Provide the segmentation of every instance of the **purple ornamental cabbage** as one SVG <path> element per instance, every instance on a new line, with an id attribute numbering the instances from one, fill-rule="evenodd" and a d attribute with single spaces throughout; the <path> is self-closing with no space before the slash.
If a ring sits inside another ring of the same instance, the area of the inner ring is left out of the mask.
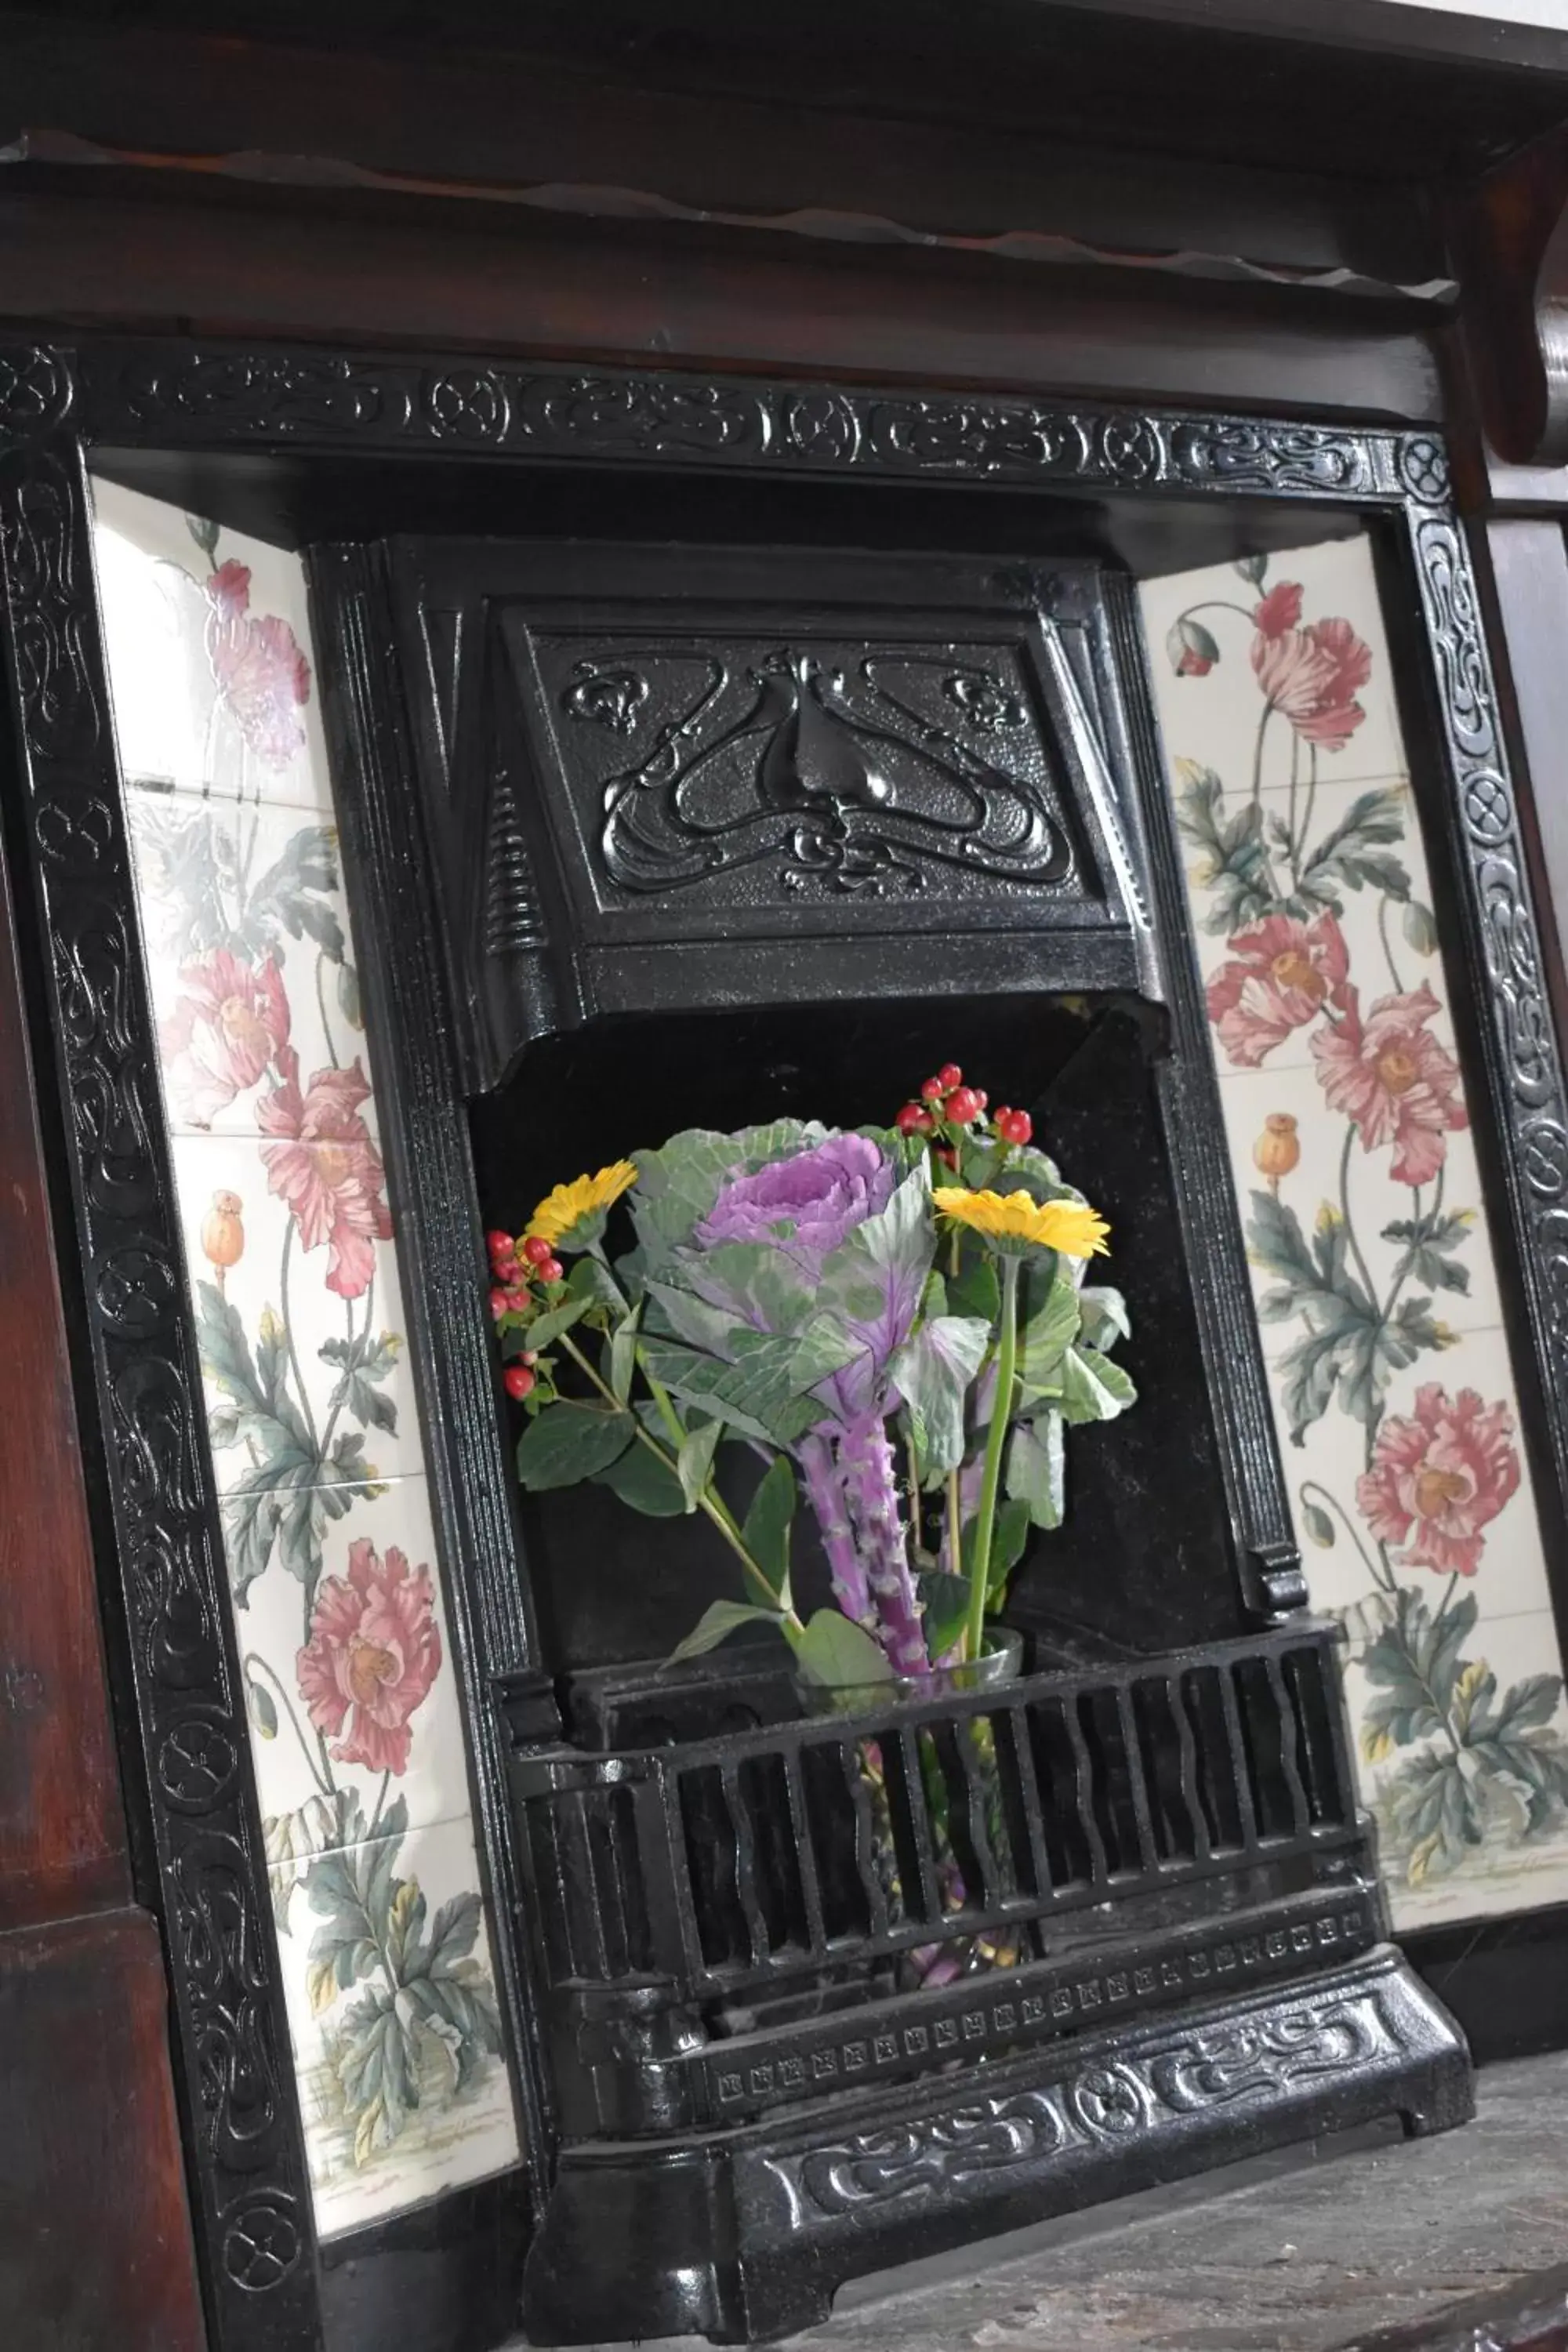
<path id="1" fill-rule="evenodd" d="M 753 1173 L 733 1176 L 722 1186 L 710 1213 L 695 1226 L 693 1239 L 705 1249 L 733 1242 L 770 1244 L 777 1248 L 813 1282 L 819 1277 L 825 1259 L 842 1244 L 854 1228 L 886 1208 L 895 1187 L 896 1171 L 889 1158 L 872 1139 L 851 1133 L 834 1135 L 802 1153 L 771 1163 Z"/>
<path id="2" fill-rule="evenodd" d="M 847 1327 L 864 1341 L 862 1355 L 818 1389 L 824 1419 L 795 1445 L 825 1546 L 839 1609 L 875 1635 L 897 1674 L 920 1675 L 931 1666 L 900 1507 L 894 1459 L 883 1417 L 898 1402 L 885 1385 L 889 1361 L 913 1328 L 930 1262 L 930 1244 L 922 1237 L 865 1267 L 860 1283 L 880 1297 L 877 1312 Z M 821 1281 L 825 1264 L 858 1227 L 886 1211 L 899 1184 L 896 1165 L 872 1139 L 854 1134 L 837 1134 L 804 1151 L 728 1180 L 691 1237 L 700 1250 L 737 1242 L 775 1248 L 813 1286 Z"/>

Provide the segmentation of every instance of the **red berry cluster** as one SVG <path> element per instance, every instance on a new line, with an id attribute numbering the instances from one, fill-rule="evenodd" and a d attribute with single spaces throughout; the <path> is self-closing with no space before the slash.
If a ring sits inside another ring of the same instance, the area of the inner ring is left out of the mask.
<path id="1" fill-rule="evenodd" d="M 548 1242 L 536 1235 L 519 1239 L 498 1229 L 486 1235 L 494 1286 L 488 1296 L 492 1317 L 498 1321 L 507 1315 L 522 1315 L 543 1303 L 529 1286 L 546 1286 L 563 1282 L 565 1271 Z M 526 1350 L 520 1360 L 507 1367 L 502 1381 L 510 1396 L 521 1402 L 535 1387 L 535 1353 Z"/>
<path id="2" fill-rule="evenodd" d="M 986 1092 L 964 1084 L 963 1070 L 951 1062 L 921 1085 L 919 1100 L 909 1101 L 897 1114 L 896 1126 L 903 1134 L 935 1136 L 951 1129 L 970 1130 L 985 1114 L 989 1105 Z M 997 1138 L 1007 1145 L 1025 1145 L 1031 1139 L 1032 1123 L 1027 1113 L 1003 1107 L 995 1113 L 992 1123 Z M 950 1143 L 938 1144 L 939 1155 L 950 1165 L 954 1163 Z"/>

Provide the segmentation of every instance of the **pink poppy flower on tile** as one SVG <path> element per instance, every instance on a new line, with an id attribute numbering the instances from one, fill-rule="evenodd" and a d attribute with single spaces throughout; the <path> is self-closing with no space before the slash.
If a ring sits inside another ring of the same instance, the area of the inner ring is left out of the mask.
<path id="1" fill-rule="evenodd" d="M 348 1300 L 362 1297 L 374 1272 L 374 1243 L 390 1239 L 393 1228 L 384 1192 L 384 1169 L 359 1108 L 372 1092 L 358 1060 L 347 1067 L 317 1071 L 301 1092 L 297 1058 L 289 1047 L 282 1057 L 285 1083 L 259 1099 L 258 1117 L 264 1133 L 279 1139 L 261 1147 L 270 1190 L 289 1204 L 306 1251 L 326 1244 L 330 1255 L 325 1286 Z"/>
<path id="2" fill-rule="evenodd" d="M 1230 958 L 1211 978 L 1206 992 L 1209 1016 L 1232 1063 L 1256 1067 L 1294 1031 L 1313 1022 L 1327 1003 L 1339 1002 L 1348 973 L 1348 952 L 1336 918 L 1328 911 L 1309 924 L 1290 915 L 1272 914 L 1234 934 L 1227 942 Z"/>
<path id="3" fill-rule="evenodd" d="M 1252 667 L 1269 706 L 1284 713 L 1303 740 L 1325 750 L 1342 750 L 1366 715 L 1355 696 L 1372 676 L 1371 650 L 1343 618 L 1330 618 L 1300 627 L 1289 626 L 1273 633 L 1260 625 L 1251 648 Z M 1286 592 L 1282 585 L 1258 608 L 1260 614 Z M 1271 625 L 1289 607 L 1281 602 L 1268 614 Z"/>
<path id="4" fill-rule="evenodd" d="M 1356 1124 L 1366 1151 L 1393 1144 L 1392 1173 L 1395 1181 L 1414 1186 L 1430 1182 L 1445 1162 L 1447 1133 L 1468 1127 L 1458 1064 L 1426 1025 L 1441 1008 L 1428 983 L 1416 990 L 1377 999 L 1363 1024 L 1356 989 L 1346 989 L 1342 1020 L 1315 1034 L 1310 1044 L 1328 1103 Z"/>
<path id="5" fill-rule="evenodd" d="M 1483 1530 L 1500 1512 L 1520 1486 L 1521 1471 L 1509 1405 L 1500 1401 L 1488 1407 L 1476 1391 L 1466 1388 L 1452 1398 L 1438 1383 L 1426 1383 L 1417 1390 L 1413 1416 L 1388 1416 L 1378 1433 L 1370 1466 L 1357 1482 L 1357 1503 L 1374 1536 L 1384 1543 L 1405 1546 L 1400 1565 L 1427 1567 L 1440 1573 L 1475 1574 L 1485 1544 Z"/>
<path id="6" fill-rule="evenodd" d="M 308 702 L 310 689 L 310 667 L 289 624 L 279 616 L 249 614 L 250 568 L 232 558 L 212 573 L 205 584 L 209 609 L 205 634 L 207 655 L 218 690 L 251 751 L 278 772 L 286 769 L 307 739 L 296 712 Z"/>
<path id="7" fill-rule="evenodd" d="M 180 994 L 172 1012 L 160 1026 L 160 1050 L 166 1088 L 177 1118 L 205 1129 L 242 1094 L 255 1087 L 288 1045 L 290 1014 L 280 970 L 271 953 L 254 966 L 224 949 L 214 949 L 179 970 Z"/>
<path id="8" fill-rule="evenodd" d="M 433 1612 L 433 1583 L 427 1565 L 413 1570 L 401 1549 L 389 1545 L 384 1560 L 367 1538 L 351 1544 L 347 1577 L 326 1576 L 318 1588 L 310 1620 L 310 1640 L 296 1657 L 299 1684 L 313 1727 L 337 1743 L 331 1751 L 335 1760 L 401 1775 L 408 1765 L 412 1734 L 409 1719 L 429 1693 L 442 1663 L 442 1647 Z"/>
<path id="9" fill-rule="evenodd" d="M 1303 592 L 1299 583 L 1281 582 L 1263 596 L 1255 609 L 1253 616 L 1256 626 L 1264 637 L 1270 639 L 1278 638 L 1299 627 L 1301 614 Z"/>

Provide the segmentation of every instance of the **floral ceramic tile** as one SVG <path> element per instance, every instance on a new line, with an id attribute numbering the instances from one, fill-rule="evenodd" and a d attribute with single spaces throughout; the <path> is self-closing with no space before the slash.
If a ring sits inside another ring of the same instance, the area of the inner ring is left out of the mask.
<path id="1" fill-rule="evenodd" d="M 268 1820 L 290 1821 L 289 1844 L 300 1853 L 344 1842 L 350 1797 L 371 1824 L 391 1798 L 401 1797 L 405 1819 L 415 1826 L 458 1817 L 468 1809 L 468 1786 L 460 1706 L 424 1479 L 406 1479 L 346 1499 L 344 1490 L 289 1490 L 276 1498 L 286 1513 L 319 1510 L 310 1562 L 301 1572 L 287 1549 L 237 1598 L 236 1625 L 246 1685 L 259 1802 Z"/>
<path id="2" fill-rule="evenodd" d="M 377 1150 L 372 1141 L 305 1142 L 286 1132 L 274 1136 L 174 1137 L 172 1147 L 217 1484 L 226 1496 L 288 1485 L 319 1486 L 418 1474 L 424 1462 L 395 1251 Z"/>
<path id="3" fill-rule="evenodd" d="M 1315 1602 L 1342 1617 L 1351 1643 L 1347 1684 L 1367 1801 L 1376 1817 L 1396 1922 L 1406 1927 L 1568 1896 L 1568 1722 L 1541 1543 L 1426 863 L 1400 741 L 1370 553 L 1358 540 L 1148 583 L 1142 604 L 1224 1110 L 1282 1454 Z"/>
<path id="4" fill-rule="evenodd" d="M 366 1043 L 334 824 L 319 814 L 261 803 L 240 805 L 185 793 L 138 789 L 129 794 L 128 813 L 169 1125 L 174 1131 L 254 1133 L 266 1130 L 263 1111 L 273 1091 L 293 1076 L 302 1094 L 301 1114 L 317 1121 L 339 1071 L 358 1073 L 351 1111 L 363 1123 L 374 1124 Z"/>
<path id="5" fill-rule="evenodd" d="M 98 554 L 140 907 L 213 1452 L 320 2228 L 343 2230 L 518 2160 L 471 1832 L 463 1727 L 432 1529 L 387 1192 L 313 687 L 302 578 L 297 561 L 126 493 L 101 488 Z"/>
<path id="6" fill-rule="evenodd" d="M 281 1958 L 319 2230 L 332 2236 L 516 2163 L 517 2144 L 510 2090 L 502 2052 L 494 1973 L 470 1829 L 465 1820 L 406 1830 L 395 1798 L 382 1811 L 379 1835 L 315 1856 L 301 1872 L 281 1853 L 273 1869 Z"/>
<path id="7" fill-rule="evenodd" d="M 132 782 L 152 782 L 231 800 L 266 800 L 331 812 L 331 799 L 317 693 L 310 658 L 307 595 L 300 559 L 100 479 L 95 483 L 95 553 L 121 771 Z"/>

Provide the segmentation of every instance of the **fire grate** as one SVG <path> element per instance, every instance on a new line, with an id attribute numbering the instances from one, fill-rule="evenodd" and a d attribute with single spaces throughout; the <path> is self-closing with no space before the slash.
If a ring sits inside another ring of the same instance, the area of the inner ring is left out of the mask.
<path id="1" fill-rule="evenodd" d="M 511 1765 L 564 2107 L 582 2130 L 665 2129 L 819 2095 L 843 2074 L 927 2072 L 1075 2028 L 1090 2010 L 1165 2004 L 1212 1975 L 1279 1973 L 1373 1941 L 1378 1921 L 1364 1832 L 1357 1820 L 1339 1714 L 1331 1629 L 1297 1624 L 1272 1633 L 1093 1671 L 1040 1673 L 1010 1686 L 830 1721 L 812 1718 L 620 1754 L 522 1749 Z"/>

